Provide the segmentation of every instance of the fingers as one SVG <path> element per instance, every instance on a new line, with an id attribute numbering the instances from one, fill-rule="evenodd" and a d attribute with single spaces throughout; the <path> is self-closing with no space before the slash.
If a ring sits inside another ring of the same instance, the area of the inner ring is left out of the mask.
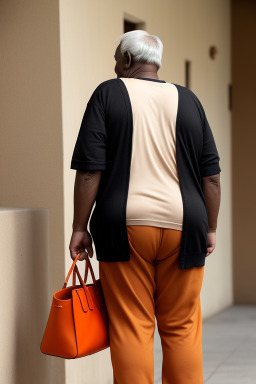
<path id="1" fill-rule="evenodd" d="M 93 251 L 92 247 L 88 246 L 87 249 L 89 253 L 89 257 L 92 258 L 93 256 Z"/>
<path id="2" fill-rule="evenodd" d="M 79 260 L 81 261 L 85 259 L 87 254 L 88 253 L 84 250 L 81 250 L 80 253 L 81 253 L 78 259 Z"/>
<path id="3" fill-rule="evenodd" d="M 83 248 L 79 250 L 75 251 L 70 251 L 71 257 L 74 261 L 75 259 L 80 252 L 80 256 L 77 259 L 81 261 L 85 259 L 87 255 L 91 258 L 93 257 L 93 251 L 92 247 L 86 247 L 88 248 Z"/>
<path id="4" fill-rule="evenodd" d="M 79 260 L 83 260 L 85 259 L 87 255 L 91 258 L 93 257 L 92 240 L 90 233 L 87 231 L 79 232 L 81 231 L 73 231 L 69 247 L 71 257 L 74 261 L 77 256 L 78 253 L 81 253 L 78 259 Z M 88 251 L 88 255 L 87 253 L 86 251 Z"/>
<path id="5" fill-rule="evenodd" d="M 216 243 L 216 231 L 214 232 L 208 232 L 207 235 L 207 252 L 206 257 L 210 255 L 213 251 L 215 249 Z"/>
<path id="6" fill-rule="evenodd" d="M 80 251 L 71 251 L 70 249 L 70 253 L 72 260 L 75 260 L 78 254 L 82 252 Z M 84 260 L 81 258 L 81 254 L 78 259 L 79 260 Z"/>
<path id="7" fill-rule="evenodd" d="M 74 251 L 70 251 L 71 256 L 72 260 L 75 260 L 78 254 L 80 253 L 80 255 L 77 260 L 80 260 L 81 261 L 85 259 L 86 255 L 87 254 L 85 250 L 81 249 L 81 250 Z"/>
<path id="8" fill-rule="evenodd" d="M 87 258 L 85 257 L 88 256 L 91 258 L 93 257 L 93 251 L 92 247 L 89 246 L 85 248 L 82 253 L 83 259 Z"/>
<path id="9" fill-rule="evenodd" d="M 210 255 L 213 251 L 215 248 L 215 246 L 211 246 L 213 247 L 207 247 L 207 252 L 206 257 Z"/>

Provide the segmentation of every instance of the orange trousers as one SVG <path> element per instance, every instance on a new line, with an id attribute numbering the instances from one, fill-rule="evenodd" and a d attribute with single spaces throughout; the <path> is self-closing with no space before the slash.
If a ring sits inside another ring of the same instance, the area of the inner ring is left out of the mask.
<path id="1" fill-rule="evenodd" d="M 110 352 L 114 378 L 114 384 L 154 384 L 154 356 L 153 351 L 154 343 L 155 317 L 161 341 L 163 355 L 162 372 L 162 384 L 203 384 L 202 327 L 202 323 L 200 293 L 202 285 L 205 266 L 189 268 L 184 270 L 178 270 L 178 260 L 181 241 L 182 231 L 173 229 L 148 226 L 127 225 L 127 231 L 130 247 L 130 261 L 107 262 L 99 261 L 99 274 L 109 315 Z"/>

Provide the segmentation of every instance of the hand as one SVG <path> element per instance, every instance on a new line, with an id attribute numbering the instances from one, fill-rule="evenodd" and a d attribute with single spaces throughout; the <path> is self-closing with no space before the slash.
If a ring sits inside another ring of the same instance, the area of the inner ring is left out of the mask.
<path id="1" fill-rule="evenodd" d="M 207 237 L 207 252 L 206 257 L 212 253 L 216 246 L 216 232 L 208 232 Z"/>
<path id="2" fill-rule="evenodd" d="M 80 231 L 73 230 L 72 236 L 70 242 L 69 248 L 71 256 L 71 257 L 74 261 L 77 256 L 77 254 L 81 252 L 81 254 L 78 259 L 80 261 L 84 260 L 87 254 L 85 250 L 86 248 L 89 253 L 89 257 L 91 258 L 93 257 L 92 240 L 90 233 L 86 230 L 78 230 Z"/>

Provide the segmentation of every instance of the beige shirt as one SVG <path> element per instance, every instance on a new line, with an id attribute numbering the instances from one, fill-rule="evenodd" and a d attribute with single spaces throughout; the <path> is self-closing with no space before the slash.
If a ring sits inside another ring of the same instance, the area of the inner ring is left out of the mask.
<path id="1" fill-rule="evenodd" d="M 175 85 L 171 83 L 154 81 L 132 78 L 121 78 L 127 89 L 131 103 L 133 118 L 132 155 L 131 161 L 129 186 L 126 213 L 126 225 L 145 225 L 182 230 L 183 210 L 183 206 L 177 169 L 176 156 L 176 122 L 178 106 L 178 91 Z"/>

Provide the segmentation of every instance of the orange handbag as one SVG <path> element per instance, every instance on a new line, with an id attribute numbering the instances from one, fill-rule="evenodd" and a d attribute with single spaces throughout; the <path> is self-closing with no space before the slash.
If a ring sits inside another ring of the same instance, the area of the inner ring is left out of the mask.
<path id="1" fill-rule="evenodd" d="M 93 354 L 109 347 L 109 335 L 108 328 L 109 320 L 100 279 L 96 279 L 87 253 L 86 257 L 85 276 L 83 281 L 76 264 L 80 254 L 80 252 L 73 262 L 62 289 L 54 293 L 48 321 L 44 333 L 40 348 L 41 352 L 45 354 L 69 359 L 73 359 Z M 93 284 L 86 284 L 88 272 L 88 266 L 93 280 Z M 66 285 L 73 270 L 73 285 L 68 287 Z M 78 275 L 81 285 L 76 285 L 76 274 Z"/>

